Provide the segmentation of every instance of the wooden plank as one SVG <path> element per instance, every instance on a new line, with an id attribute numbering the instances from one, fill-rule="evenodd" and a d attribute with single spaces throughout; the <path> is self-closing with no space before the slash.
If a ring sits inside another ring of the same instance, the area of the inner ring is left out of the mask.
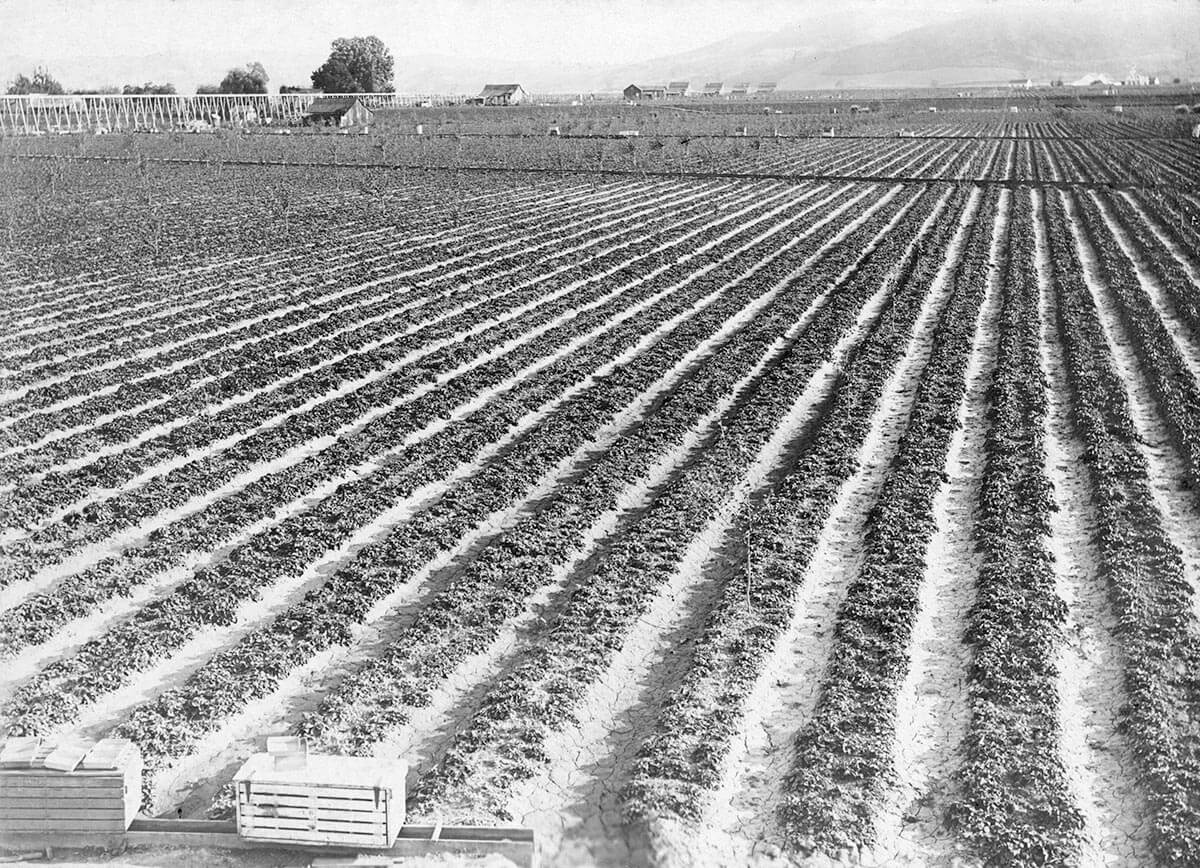
<path id="1" fill-rule="evenodd" d="M 340 810 L 323 807 L 316 807 L 315 816 L 320 819 L 349 822 L 386 822 L 386 814 L 376 811 L 348 810 Z M 242 819 L 268 817 L 310 818 L 314 816 L 314 809 L 300 806 L 252 806 L 242 812 Z"/>
<path id="2" fill-rule="evenodd" d="M 442 825 L 439 840 L 447 841 L 464 840 L 499 841 L 508 840 L 520 842 L 533 842 L 535 837 L 533 830 L 523 827 L 446 826 Z M 424 825 L 406 825 L 399 832 L 399 838 L 429 839 L 436 827 Z"/>
<path id="3" fill-rule="evenodd" d="M 28 799 L 8 800 L 0 799 L 0 817 L 6 810 L 17 810 L 61 807 L 70 810 L 82 810 L 92 808 L 123 810 L 125 805 L 124 800 L 104 798 L 32 798 Z"/>
<path id="4" fill-rule="evenodd" d="M 122 805 L 115 809 L 108 808 L 88 808 L 75 810 L 67 808 L 49 806 L 37 808 L 0 808 L 0 818 L 7 819 L 16 819 L 29 817 L 59 819 L 67 820 L 82 819 L 124 820 L 125 814 Z"/>
<path id="5" fill-rule="evenodd" d="M 100 789 L 92 788 L 83 790 L 69 791 L 64 791 L 49 789 L 31 789 L 23 790 L 17 793 L 4 793 L 0 798 L 0 805 L 18 806 L 31 801 L 105 801 L 117 804 L 123 803 L 127 796 L 127 791 L 123 789 Z"/>
<path id="6" fill-rule="evenodd" d="M 307 833 L 318 833 L 333 832 L 370 835 L 386 835 L 386 825 L 382 822 L 345 822 L 329 820 L 314 822 L 306 818 L 263 817 L 254 819 L 252 823 L 244 817 L 242 827 L 243 833 L 249 833 L 251 829 L 256 834 L 263 829 L 284 829 Z"/>
<path id="7" fill-rule="evenodd" d="M 247 802 L 243 794 L 239 802 L 242 807 L 259 806 L 307 807 L 313 804 L 314 797 L 318 806 L 334 810 L 361 811 L 377 811 L 373 799 L 343 799 L 324 796 L 321 792 L 306 796 L 255 794 L 251 801 Z M 378 810 L 382 810 L 386 802 L 381 798 Z"/>
<path id="8" fill-rule="evenodd" d="M 225 821 L 179 821 L 138 818 L 134 825 L 142 831 L 132 830 L 124 835 L 117 833 L 40 832 L 16 834 L 0 833 L 0 846 L 14 850 L 42 848 L 48 844 L 62 849 L 104 847 L 113 851 L 124 847 L 201 847 L 234 850 L 286 850 L 311 853 L 352 852 L 365 846 L 359 842 L 297 844 L 279 840 L 250 841 L 239 838 L 232 830 L 232 824 Z M 525 868 L 536 868 L 536 854 L 531 830 L 518 828 L 500 829 L 485 827 L 444 827 L 439 841 L 429 841 L 433 826 L 409 826 L 390 847 L 370 847 L 398 857 L 415 857 L 435 855 L 500 855 Z M 200 826 L 213 831 L 169 831 L 164 828 L 173 825 Z M 463 830 L 477 834 L 477 839 L 453 840 Z M 500 840 L 487 840 L 489 836 L 499 833 L 510 837 Z"/>
<path id="9" fill-rule="evenodd" d="M 71 832 L 110 831 L 124 832 L 126 828 L 124 818 L 108 820 L 87 820 L 81 819 L 71 820 L 23 818 L 10 821 L 3 824 L 5 832 L 39 831 L 39 830 Z"/>
<path id="10" fill-rule="evenodd" d="M 380 801 L 386 798 L 391 788 L 383 787 L 377 789 L 370 787 L 355 788 L 318 785 L 292 785 L 254 780 L 251 784 L 251 796 L 258 795 L 301 795 L 306 796 L 315 792 L 327 797 L 375 801 L 375 792 L 380 793 Z M 246 786 L 242 783 L 238 788 L 240 793 L 244 796 Z"/>
<path id="11" fill-rule="evenodd" d="M 142 816 L 136 816 L 130 824 L 130 832 L 194 832 L 212 834 L 221 834 L 236 835 L 236 823 L 230 820 L 186 819 L 154 818 Z"/>
<path id="12" fill-rule="evenodd" d="M 123 789 L 125 781 L 122 777 L 109 775 L 102 777 L 92 778 L 63 775 L 56 777 L 11 776 L 0 780 L 0 787 L 5 791 L 29 789 L 44 789 L 62 791 L 93 789 Z"/>
<path id="13" fill-rule="evenodd" d="M 242 837 L 251 841 L 255 840 L 282 843 L 287 842 L 304 843 L 339 844 L 358 847 L 386 848 L 389 844 L 382 834 L 377 836 L 361 835 L 337 832 L 312 832 L 302 835 L 297 830 L 281 829 L 256 829 L 252 831 L 243 831 Z"/>
<path id="14" fill-rule="evenodd" d="M 54 780 L 65 780 L 78 781 L 91 780 L 97 778 L 106 778 L 121 779 L 125 773 L 125 769 L 77 769 L 70 772 L 66 772 L 42 768 L 5 768 L 0 770 L 0 782 L 6 783 L 10 777 L 25 777 Z M 141 767 L 141 761 L 138 757 L 137 766 Z"/>

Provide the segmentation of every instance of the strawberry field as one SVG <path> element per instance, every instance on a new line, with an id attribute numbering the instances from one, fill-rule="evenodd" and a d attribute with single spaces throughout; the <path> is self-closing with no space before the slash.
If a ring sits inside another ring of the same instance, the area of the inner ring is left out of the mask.
<path id="1" fill-rule="evenodd" d="M 545 864 L 1200 865 L 1200 148 L 1148 121 L 994 118 L 978 112 L 894 136 L 698 138 L 673 127 L 631 143 L 602 137 L 174 138 L 3 142 L 4 229 L 0 251 L 0 732 L 131 737 L 147 759 L 142 809 L 157 816 L 230 816 L 229 778 L 266 732 L 306 735 L 316 751 L 406 758 L 411 822 L 520 823 L 539 832 Z"/>

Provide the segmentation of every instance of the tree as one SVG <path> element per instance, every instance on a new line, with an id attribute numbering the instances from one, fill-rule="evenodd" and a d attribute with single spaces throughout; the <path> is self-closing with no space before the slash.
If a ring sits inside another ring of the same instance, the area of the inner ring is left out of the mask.
<path id="1" fill-rule="evenodd" d="M 134 85 L 128 84 L 123 87 L 121 92 L 126 95 L 176 95 L 176 90 L 174 85 L 169 83 L 159 84 L 155 84 L 151 82 L 147 82 L 142 85 Z"/>
<path id="2" fill-rule="evenodd" d="M 244 68 L 238 68 L 230 69 L 219 86 L 219 92 L 227 94 L 266 94 L 269 78 L 262 64 L 258 62 L 251 62 Z"/>
<path id="3" fill-rule="evenodd" d="M 17 76 L 10 84 L 7 92 L 11 95 L 40 94 L 61 95 L 65 93 L 63 86 L 49 74 L 45 67 L 38 67 L 31 78 L 22 74 Z"/>
<path id="4" fill-rule="evenodd" d="M 326 93 L 392 92 L 393 58 L 383 41 L 374 36 L 363 37 L 339 38 L 333 41 L 331 54 L 324 64 L 311 74 L 313 86 Z"/>

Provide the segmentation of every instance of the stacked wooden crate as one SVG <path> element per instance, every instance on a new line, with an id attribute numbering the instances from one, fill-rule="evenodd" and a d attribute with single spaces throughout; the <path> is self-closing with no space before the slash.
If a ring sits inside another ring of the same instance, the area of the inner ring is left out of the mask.
<path id="1" fill-rule="evenodd" d="M 40 839 L 52 844 L 57 838 L 83 834 L 125 833 L 137 812 L 141 795 L 142 758 L 136 746 L 127 740 L 107 739 L 97 743 L 75 740 L 47 742 L 34 738 L 8 739 L 0 749 L 0 836 L 9 839 Z"/>
<path id="2" fill-rule="evenodd" d="M 327 755 L 309 755 L 302 749 L 289 749 L 276 743 L 275 750 L 251 756 L 234 777 L 238 792 L 237 819 L 239 836 L 248 841 L 375 848 L 391 848 L 404 821 L 406 763 L 399 761 Z"/>

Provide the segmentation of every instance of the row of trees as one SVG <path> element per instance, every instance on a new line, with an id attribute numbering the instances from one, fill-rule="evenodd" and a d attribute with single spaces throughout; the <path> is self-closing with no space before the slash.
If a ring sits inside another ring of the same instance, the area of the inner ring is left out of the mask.
<path id="1" fill-rule="evenodd" d="M 311 76 L 313 89 L 329 93 L 392 92 L 394 62 L 390 51 L 377 36 L 334 39 L 329 57 Z M 230 69 L 219 84 L 198 86 L 197 94 L 266 94 L 269 77 L 262 63 L 256 61 L 241 67 Z M 7 94 L 41 94 L 60 95 L 66 93 L 62 85 L 43 67 L 38 67 L 31 76 L 19 75 L 8 85 Z M 159 84 L 148 82 L 141 85 L 126 85 L 119 91 L 124 94 L 173 94 L 177 92 L 171 83 Z M 283 86 L 280 93 L 304 92 L 307 88 Z M 116 87 L 100 91 L 75 91 L 75 93 L 117 92 Z"/>

